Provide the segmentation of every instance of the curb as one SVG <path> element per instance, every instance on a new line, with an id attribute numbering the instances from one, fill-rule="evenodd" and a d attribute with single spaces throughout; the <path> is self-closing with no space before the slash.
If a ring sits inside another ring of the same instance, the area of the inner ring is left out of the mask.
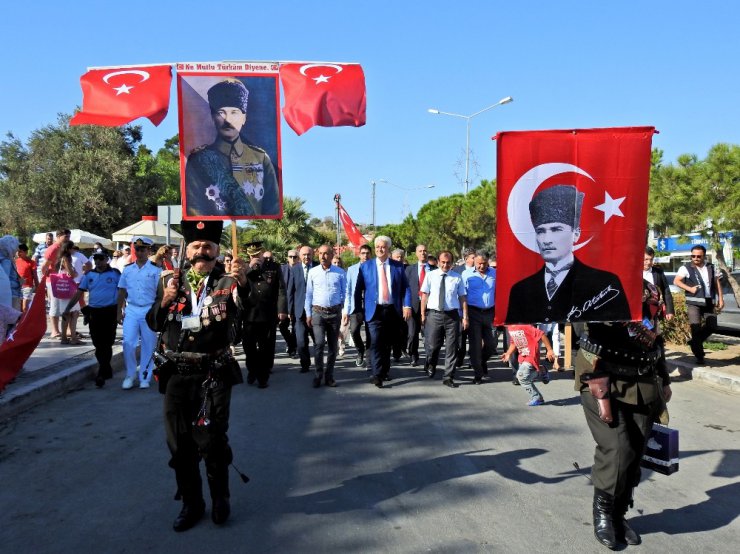
<path id="1" fill-rule="evenodd" d="M 703 381 L 707 383 L 734 393 L 740 393 L 740 376 L 728 374 L 708 367 L 696 366 L 690 363 L 682 362 L 673 360 L 667 362 L 668 368 L 673 370 L 669 371 L 671 376 L 678 376 L 685 379 Z"/>
<path id="2" fill-rule="evenodd" d="M 93 381 L 97 373 L 97 361 L 94 355 L 94 350 L 64 361 L 54 364 L 39 371 L 44 375 L 35 375 L 24 382 L 23 374 L 19 375 L 14 386 L 5 390 L 0 400 L 0 421 L 4 421 L 47 401 L 65 394 L 73 390 L 81 388 L 84 384 Z M 114 375 L 124 368 L 122 350 L 120 346 L 113 350 L 112 364 Z"/>

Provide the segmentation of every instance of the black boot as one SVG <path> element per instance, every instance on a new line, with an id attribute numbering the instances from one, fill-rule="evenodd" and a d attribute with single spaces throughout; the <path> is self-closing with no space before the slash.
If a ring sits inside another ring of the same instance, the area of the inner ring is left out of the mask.
<path id="1" fill-rule="evenodd" d="M 602 544 L 613 550 L 616 548 L 617 544 L 613 522 L 614 500 L 614 496 L 595 488 L 594 493 L 593 506 L 594 532 L 596 539 Z"/>
<path id="2" fill-rule="evenodd" d="M 202 482 L 199 471 L 196 464 L 196 468 L 176 468 L 175 470 L 178 487 L 178 494 L 182 497 L 183 503 L 183 507 L 173 523 L 173 529 L 177 532 L 183 532 L 195 526 L 205 513 L 205 504 L 202 494 Z"/>
<path id="3" fill-rule="evenodd" d="M 215 469 L 208 469 L 208 481 L 212 502 L 212 509 L 211 513 L 212 519 L 215 524 L 220 525 L 226 522 L 230 515 L 230 495 L 228 481 L 228 465 Z"/>
<path id="4" fill-rule="evenodd" d="M 631 528 L 625 518 L 625 514 L 632 505 L 632 492 L 631 490 L 624 493 L 615 499 L 613 521 L 616 539 L 629 545 L 638 545 L 642 542 L 639 534 Z"/>

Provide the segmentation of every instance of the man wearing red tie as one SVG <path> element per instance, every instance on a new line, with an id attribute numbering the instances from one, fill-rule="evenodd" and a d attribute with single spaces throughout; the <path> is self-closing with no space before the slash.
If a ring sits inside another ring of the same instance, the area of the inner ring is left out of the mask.
<path id="1" fill-rule="evenodd" d="M 364 306 L 365 318 L 368 324 L 371 337 L 370 354 L 370 365 L 373 375 L 371 381 L 377 388 L 382 388 L 384 380 L 388 380 L 390 365 L 391 350 L 395 336 L 400 332 L 400 325 L 411 317 L 411 293 L 408 280 L 402 263 L 389 258 L 392 242 L 388 236 L 377 236 L 374 242 L 376 258 L 365 262 L 360 266 L 355 293 L 355 302 Z"/>
<path id="2" fill-rule="evenodd" d="M 432 269 L 427 262 L 427 249 L 425 245 L 421 244 L 416 246 L 416 251 L 417 263 L 409 265 L 406 269 L 406 274 L 411 292 L 411 297 L 412 317 L 408 319 L 408 334 L 407 351 L 411 359 L 411 366 L 417 366 L 419 361 L 419 338 L 421 327 L 420 296 L 420 289 L 425 277 L 426 273 Z"/>

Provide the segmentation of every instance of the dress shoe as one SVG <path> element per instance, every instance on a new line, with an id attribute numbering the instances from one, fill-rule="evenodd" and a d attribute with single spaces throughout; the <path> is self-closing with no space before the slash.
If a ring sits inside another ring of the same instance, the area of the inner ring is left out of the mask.
<path id="1" fill-rule="evenodd" d="M 264 389 L 269 387 L 267 386 L 269 386 L 267 382 L 261 382 L 263 383 L 259 383 L 258 386 L 259 389 Z"/>
<path id="2" fill-rule="evenodd" d="M 333 388 L 338 386 L 338 385 L 334 379 L 331 379 L 326 381 L 326 386 L 331 387 Z"/>
<path id="3" fill-rule="evenodd" d="M 448 387 L 451 388 L 456 388 L 459 386 L 455 383 L 454 383 L 452 379 L 444 379 L 442 382 L 443 385 Z"/>
<path id="4" fill-rule="evenodd" d="M 473 382 L 475 385 L 479 385 L 483 383 L 483 378 L 481 377 L 475 377 L 473 381 Z"/>
<path id="5" fill-rule="evenodd" d="M 427 374 L 430 379 L 435 377 L 436 372 L 436 368 L 428 365 L 425 368 L 425 370 Z"/>
<path id="6" fill-rule="evenodd" d="M 313 380 L 313 387 L 315 388 L 319 388 L 321 384 L 321 377 L 315 377 Z"/>
<path id="7" fill-rule="evenodd" d="M 308 373 L 309 371 L 309 367 L 307 366 L 302 366 L 300 370 L 300 373 Z"/>
<path id="8" fill-rule="evenodd" d="M 181 511 L 173 523 L 173 529 L 177 532 L 182 532 L 188 530 L 197 524 L 204 514 L 205 510 L 205 504 L 202 499 L 198 501 L 190 503 L 184 503 Z"/>
<path id="9" fill-rule="evenodd" d="M 212 510 L 211 512 L 212 520 L 215 524 L 220 525 L 226 522 L 230 515 L 230 503 L 228 499 L 224 498 L 220 498 L 216 499 L 213 499 Z"/>
<path id="10" fill-rule="evenodd" d="M 379 377 L 373 376 L 370 380 L 370 382 L 378 388 L 383 388 L 383 383 L 381 379 Z"/>
<path id="11" fill-rule="evenodd" d="M 247 384 L 251 385 L 255 383 L 256 381 L 256 376 L 252 373 L 248 373 L 247 380 Z"/>
<path id="12" fill-rule="evenodd" d="M 104 386 L 105 382 L 105 378 L 99 375 L 95 378 L 95 384 L 97 388 L 101 388 Z"/>
<path id="13" fill-rule="evenodd" d="M 414 367 L 418 366 L 419 362 L 419 358 L 418 355 L 414 355 L 411 359 L 411 365 Z"/>

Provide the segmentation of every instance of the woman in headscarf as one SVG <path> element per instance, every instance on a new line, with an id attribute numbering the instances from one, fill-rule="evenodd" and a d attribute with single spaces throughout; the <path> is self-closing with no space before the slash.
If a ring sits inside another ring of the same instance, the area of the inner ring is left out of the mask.
<path id="1" fill-rule="evenodd" d="M 11 306 L 17 310 L 21 309 L 22 293 L 21 289 L 22 283 L 16 268 L 15 257 L 18 250 L 19 242 L 17 238 L 11 235 L 5 235 L 0 240 L 0 266 L 7 277 L 9 282 L 11 293 Z"/>

